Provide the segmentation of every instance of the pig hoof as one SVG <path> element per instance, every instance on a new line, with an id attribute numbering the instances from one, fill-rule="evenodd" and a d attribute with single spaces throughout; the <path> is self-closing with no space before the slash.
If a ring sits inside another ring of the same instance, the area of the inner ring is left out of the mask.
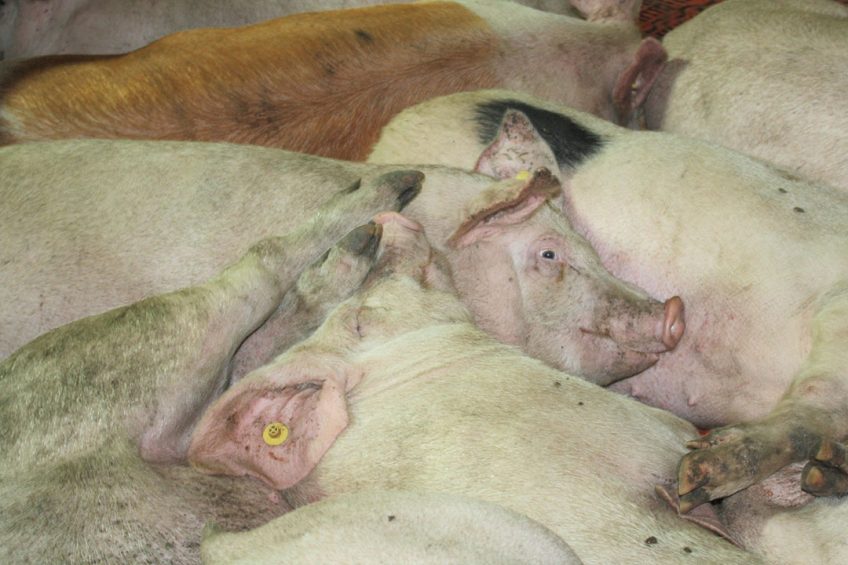
<path id="1" fill-rule="evenodd" d="M 846 464 L 846 449 L 844 445 L 825 438 L 821 443 L 812 461 L 808 462 L 801 475 L 801 489 L 814 496 L 840 496 L 848 494 L 848 464 Z"/>
<path id="2" fill-rule="evenodd" d="M 831 467 L 836 468 L 848 473 L 848 465 L 846 465 L 846 459 L 848 459 L 848 453 L 845 446 L 841 443 L 835 442 L 829 439 L 823 439 L 817 452 L 814 456 L 814 459 L 824 463 Z"/>
<path id="3" fill-rule="evenodd" d="M 769 441 L 770 436 L 738 426 L 716 430 L 705 437 L 688 442 L 686 446 L 696 449 L 682 458 L 678 468 L 678 493 L 680 497 L 680 512 L 685 513 L 702 504 L 734 493 L 764 478 L 790 462 L 774 455 L 784 452 L 778 436 L 778 442 Z"/>
<path id="4" fill-rule="evenodd" d="M 803 491 L 814 496 L 820 497 L 829 496 L 842 496 L 848 493 L 848 475 L 841 471 L 817 461 L 810 461 L 803 469 L 801 477 L 801 487 Z"/>

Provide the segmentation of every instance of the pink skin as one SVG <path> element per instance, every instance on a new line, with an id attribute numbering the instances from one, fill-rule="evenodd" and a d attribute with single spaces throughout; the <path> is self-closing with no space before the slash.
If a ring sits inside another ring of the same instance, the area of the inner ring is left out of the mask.
<path id="1" fill-rule="evenodd" d="M 448 255 L 459 294 L 469 306 L 478 326 L 505 342 L 519 346 L 529 354 L 557 367 L 602 385 L 631 376 L 655 364 L 662 353 L 674 348 L 685 330 L 683 302 L 677 296 L 663 303 L 651 299 L 638 290 L 614 278 L 601 264 L 597 255 L 585 239 L 577 235 L 549 199 L 560 194 L 559 184 L 545 169 L 541 169 L 512 199 L 494 200 L 484 194 L 465 211 L 466 220 L 453 237 L 454 248 Z"/>

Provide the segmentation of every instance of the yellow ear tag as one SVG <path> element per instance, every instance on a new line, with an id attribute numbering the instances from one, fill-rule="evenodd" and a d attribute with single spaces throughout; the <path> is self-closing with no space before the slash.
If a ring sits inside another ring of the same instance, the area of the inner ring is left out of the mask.
<path id="1" fill-rule="evenodd" d="M 285 424 L 278 422 L 273 422 L 265 426 L 263 433 L 263 439 L 267 445 L 275 446 L 283 444 L 287 440 L 289 433 L 289 429 Z"/>
<path id="2" fill-rule="evenodd" d="M 515 179 L 520 181 L 527 180 L 531 175 L 530 171 L 525 170 L 521 170 L 515 175 Z"/>

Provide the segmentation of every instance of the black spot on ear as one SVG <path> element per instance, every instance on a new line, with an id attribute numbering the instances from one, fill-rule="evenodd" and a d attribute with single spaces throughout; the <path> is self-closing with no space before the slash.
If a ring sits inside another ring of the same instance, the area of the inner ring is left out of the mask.
<path id="1" fill-rule="evenodd" d="M 797 213 L 804 213 L 805 211 L 803 208 L 799 207 L 794 207 L 793 210 Z"/>
<path id="2" fill-rule="evenodd" d="M 361 42 L 366 43 L 373 43 L 374 39 L 369 33 L 361 29 L 356 29 L 354 32 L 357 37 Z"/>
<path id="3" fill-rule="evenodd" d="M 645 544 L 648 545 L 654 545 L 658 543 L 658 539 L 654 536 L 651 536 L 646 539 L 645 540 Z"/>
<path id="4" fill-rule="evenodd" d="M 488 145 L 496 136 L 504 115 L 509 110 L 516 110 L 524 113 L 541 136 L 551 148 L 558 163 L 561 167 L 573 168 L 598 151 L 604 144 L 600 136 L 578 124 L 566 116 L 514 100 L 495 100 L 478 105 L 475 116 L 479 141 Z"/>
<path id="5" fill-rule="evenodd" d="M 390 522 L 395 520 L 396 516 L 394 515 L 390 515 L 387 517 Z"/>
<path id="6" fill-rule="evenodd" d="M 782 194 L 786 194 L 787 192 L 787 190 L 783 188 L 778 188 L 778 192 Z"/>

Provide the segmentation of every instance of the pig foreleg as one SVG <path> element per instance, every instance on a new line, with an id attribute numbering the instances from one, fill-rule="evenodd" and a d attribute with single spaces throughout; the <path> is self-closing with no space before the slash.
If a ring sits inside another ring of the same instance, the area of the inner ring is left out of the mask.
<path id="1" fill-rule="evenodd" d="M 695 449 L 682 459 L 678 469 L 678 488 L 681 512 L 685 512 L 705 502 L 727 496 L 760 481 L 792 462 L 815 459 L 803 476 L 806 486 L 821 494 L 837 494 L 848 492 L 848 468 L 844 461 L 844 448 L 841 453 L 833 440 L 843 440 L 848 434 L 848 284 L 843 284 L 820 299 L 818 311 L 812 322 L 812 349 L 786 394 L 771 413 L 761 420 L 717 429 L 702 438 L 689 442 L 686 446 Z"/>

